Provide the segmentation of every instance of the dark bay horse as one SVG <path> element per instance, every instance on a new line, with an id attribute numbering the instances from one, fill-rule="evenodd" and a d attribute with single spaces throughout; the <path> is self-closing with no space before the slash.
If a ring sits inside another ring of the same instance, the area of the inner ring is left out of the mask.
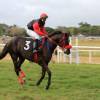
<path id="1" fill-rule="evenodd" d="M 35 62 L 35 58 L 33 53 L 33 42 L 34 42 L 32 38 L 20 37 L 15 37 L 7 43 L 4 47 L 1 53 L 0 54 L 0 59 L 4 58 L 5 57 L 7 53 L 9 53 L 13 61 L 14 66 L 16 74 L 17 74 L 19 82 L 21 83 L 19 84 L 23 84 L 24 82 L 25 73 L 21 70 L 21 66 L 22 64 L 25 60 L 26 59 L 32 62 Z M 65 53 L 70 54 L 70 50 L 71 46 L 69 44 L 69 34 L 67 33 L 63 33 L 60 31 L 56 31 L 54 32 L 50 34 L 49 34 L 47 39 L 45 39 L 45 41 L 42 46 L 41 51 L 38 51 L 37 53 L 38 61 L 36 63 L 40 65 L 42 69 L 42 74 L 40 78 L 37 83 L 37 85 L 41 85 L 40 84 L 44 78 L 45 76 L 46 71 L 48 74 L 48 82 L 46 88 L 47 89 L 49 89 L 49 87 L 51 83 L 51 72 L 49 68 L 48 69 L 48 64 L 50 61 L 55 48 L 57 47 L 57 45 L 61 47 L 64 51 L 65 49 Z"/>

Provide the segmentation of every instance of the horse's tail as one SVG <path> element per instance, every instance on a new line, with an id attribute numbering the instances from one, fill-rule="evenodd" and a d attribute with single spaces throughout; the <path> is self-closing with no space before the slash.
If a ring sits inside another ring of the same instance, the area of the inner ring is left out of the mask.
<path id="1" fill-rule="evenodd" d="M 4 47 L 1 53 L 0 54 L 0 59 L 4 58 L 7 54 L 8 52 L 8 42 Z"/>

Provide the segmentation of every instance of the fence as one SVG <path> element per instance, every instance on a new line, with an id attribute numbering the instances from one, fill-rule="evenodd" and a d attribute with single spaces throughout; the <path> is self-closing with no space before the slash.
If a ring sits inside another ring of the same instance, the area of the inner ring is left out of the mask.
<path id="1" fill-rule="evenodd" d="M 94 63 L 99 64 L 100 64 L 100 47 L 92 46 L 73 46 L 73 50 L 72 48 L 71 53 L 69 56 L 66 56 L 66 54 L 64 54 L 62 50 L 58 47 L 57 48 L 57 56 L 56 54 L 57 63 L 66 63 L 66 62 L 71 64 L 72 63 L 77 63 L 75 64 L 84 63 L 96 64 Z"/>
<path id="2" fill-rule="evenodd" d="M 0 47 L 4 47 L 6 45 L 4 44 L 0 44 Z"/>
<path id="3" fill-rule="evenodd" d="M 100 47 L 94 46 L 73 46 L 73 48 L 71 50 L 71 54 L 69 55 L 64 54 L 64 53 L 58 46 L 56 50 L 57 52 L 56 56 L 55 54 L 53 54 L 53 58 L 52 61 L 59 63 L 70 63 L 70 64 L 74 63 L 78 64 L 81 63 L 85 63 L 96 64 L 94 63 L 99 64 L 100 64 Z M 0 48 L 3 48 L 5 44 L 0 44 Z"/>

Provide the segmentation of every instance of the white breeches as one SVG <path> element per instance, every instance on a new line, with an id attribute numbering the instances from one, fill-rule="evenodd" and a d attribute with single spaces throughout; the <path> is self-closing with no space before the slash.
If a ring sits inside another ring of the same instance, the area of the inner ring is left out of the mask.
<path id="1" fill-rule="evenodd" d="M 37 39 L 41 39 L 41 38 L 36 32 L 29 30 L 27 30 L 27 34 L 31 37 Z"/>

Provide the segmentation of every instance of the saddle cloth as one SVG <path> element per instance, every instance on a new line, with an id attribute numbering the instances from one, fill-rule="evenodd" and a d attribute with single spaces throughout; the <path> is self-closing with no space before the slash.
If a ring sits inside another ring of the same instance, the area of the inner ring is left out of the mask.
<path id="1" fill-rule="evenodd" d="M 41 49 L 42 48 L 45 41 L 45 38 L 41 38 L 39 41 L 39 39 L 35 39 L 33 43 L 33 53 L 34 51 L 34 50 Z"/>
<path id="2" fill-rule="evenodd" d="M 35 39 L 37 40 L 34 40 L 33 45 L 33 61 L 36 63 L 38 63 L 38 51 L 39 51 L 42 49 L 43 45 L 45 42 L 45 38 L 40 39 L 42 40 Z M 37 49 L 38 47 L 38 50 Z"/>

